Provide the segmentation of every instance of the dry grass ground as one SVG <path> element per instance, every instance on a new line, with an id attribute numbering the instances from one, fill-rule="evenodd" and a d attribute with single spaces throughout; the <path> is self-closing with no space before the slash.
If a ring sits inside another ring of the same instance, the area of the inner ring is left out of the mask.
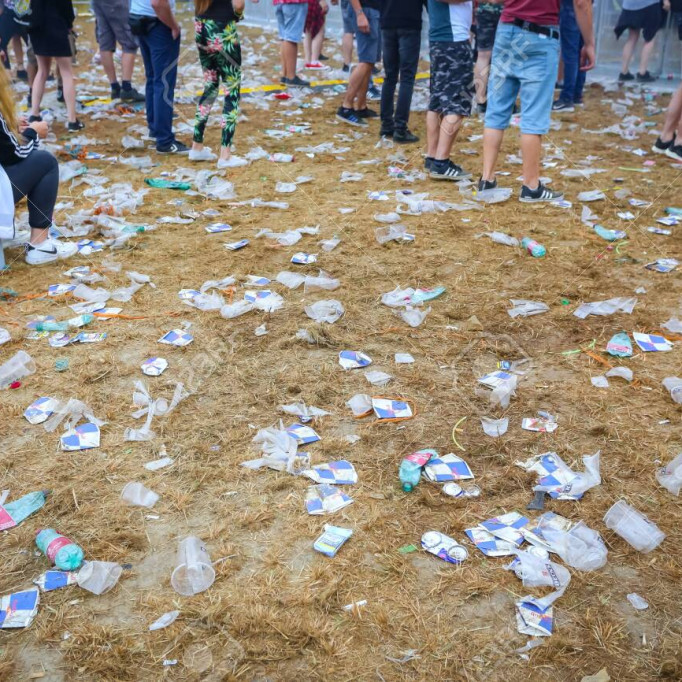
<path id="1" fill-rule="evenodd" d="M 45 341 L 24 341 L 24 323 L 35 314 L 67 317 L 66 300 L 41 298 L 0 305 L 0 322 L 14 337 L 0 352 L 2 362 L 22 347 L 36 360 L 37 373 L 0 397 L 0 486 L 16 495 L 48 487 L 54 491 L 44 509 L 20 526 L 0 535 L 0 594 L 25 587 L 48 566 L 32 549 L 36 527 L 55 527 L 78 542 L 89 557 L 132 564 L 115 589 L 100 598 L 74 587 L 43 595 L 39 614 L 29 630 L 0 632 L 0 679 L 21 680 L 44 668 L 46 680 L 331 680 L 579 680 L 605 666 L 614 680 L 682 679 L 682 506 L 654 480 L 657 467 L 678 454 L 682 432 L 680 411 L 660 384 L 663 377 L 681 373 L 680 352 L 636 355 L 623 363 L 634 369 L 636 386 L 613 379 L 609 390 L 594 389 L 589 379 L 604 369 L 586 354 L 561 355 L 595 340 L 597 353 L 621 329 L 654 331 L 681 308 L 679 273 L 657 274 L 642 267 L 656 257 L 682 257 L 679 233 L 664 238 L 645 231 L 665 206 L 682 204 L 680 172 L 660 157 L 647 175 L 617 168 L 643 166 L 616 136 L 583 133 L 616 122 L 609 104 L 621 95 L 589 87 L 584 111 L 560 117 L 563 127 L 548 139 L 565 150 L 567 162 L 547 172 L 574 203 L 572 210 L 507 202 L 476 211 L 405 217 L 416 243 L 378 245 L 373 214 L 394 209 L 395 203 L 367 202 L 368 190 L 406 188 L 456 202 L 456 186 L 388 179 L 386 157 L 398 150 L 375 149 L 377 126 L 349 145 L 335 137 L 352 133 L 332 118 L 339 97 L 317 93 L 298 116 L 284 117 L 291 106 L 245 100 L 237 137 L 239 154 L 258 143 L 273 152 L 329 141 L 352 148 L 341 158 L 297 153 L 293 165 L 263 161 L 229 172 L 239 198 L 287 199 L 289 211 L 238 207 L 163 190 L 151 190 L 133 221 L 151 223 L 166 215 L 217 208 L 234 229 L 227 237 L 203 231 L 215 219 L 203 216 L 188 225 L 161 225 L 114 254 L 124 269 L 149 274 L 157 288 L 144 287 L 123 310 L 145 319 L 98 322 L 92 328 L 109 333 L 104 343 L 52 350 Z M 488 559 L 469 544 L 470 558 L 458 568 L 423 552 L 402 555 L 397 550 L 433 528 L 464 541 L 464 529 L 501 512 L 525 509 L 534 479 L 513 462 L 553 449 L 571 464 L 599 448 L 603 481 L 579 502 L 551 501 L 548 508 L 599 530 L 610 548 L 607 567 L 591 574 L 574 571 L 571 586 L 555 606 L 555 633 L 525 659 L 513 652 L 528 639 L 516 632 L 513 601 L 528 592 L 500 559 Z M 278 405 L 297 399 L 332 412 L 314 424 L 323 441 L 308 447 L 316 463 L 344 457 L 356 464 L 360 481 L 350 492 L 356 503 L 329 518 L 307 516 L 303 503 L 307 480 L 268 470 L 251 473 L 238 465 L 252 456 L 253 431 L 279 419 Z M 347 314 L 334 325 L 318 328 L 303 314 L 304 304 L 330 296 L 276 288 L 287 303 L 273 315 L 254 312 L 232 321 L 182 305 L 176 292 L 229 274 L 277 276 L 297 249 L 320 253 L 319 266 L 343 282 L 332 296 L 342 301 Z M 463 416 L 468 417 L 460 438 L 483 495 L 468 501 L 451 500 L 428 483 L 406 495 L 397 486 L 400 457 L 422 446 L 451 452 L 451 428 Z M 382 392 L 409 397 L 417 406 L 417 418 L 402 424 L 377 425 L 353 420 L 344 401 L 369 387 L 361 372 L 342 372 L 335 357 L 342 348 L 363 350 L 396 379 Z M 57 437 L 25 422 L 22 412 L 38 395 L 82 399 L 105 421 L 100 449 L 72 453 L 59 452 Z M 481 433 L 479 415 L 502 416 L 475 393 L 477 377 L 523 350 L 533 361 L 508 410 L 509 433 L 495 441 Z M 182 598 L 169 586 L 177 540 L 190 533 L 202 536 L 218 566 L 214 587 L 193 598 Z M 156 439 L 150 443 L 125 443 L 122 431 L 131 425 L 133 381 L 143 378 L 154 397 L 170 396 L 176 381 L 185 381 L 194 392 L 168 419 L 155 419 Z M 621 496 L 652 517 L 668 536 L 652 554 L 640 554 L 603 526 L 602 515 Z M 394 286 L 447 286 L 422 327 L 410 329 L 379 301 Z M 629 238 L 618 255 L 581 223 L 577 192 L 597 187 L 606 190 L 609 199 L 592 205 L 607 226 L 627 229 Z M 65 279 L 65 263 L 32 270 L 17 259 L 0 282 L 26 297 Z M 633 314 L 581 320 L 571 315 L 578 303 L 630 295 L 645 287 Z M 353 528 L 354 536 L 332 561 L 311 549 L 325 521 Z M 111 141 L 92 150 L 121 154 L 120 136 L 137 117 L 89 121 L 85 134 Z M 549 248 L 543 260 L 473 235 L 492 230 L 532 236 Z M 129 480 L 139 480 L 162 496 L 152 513 L 121 505 L 120 490 Z M 319 224 L 321 237 L 306 236 L 291 249 L 252 237 L 263 226 L 281 230 Z M 540 409 L 559 415 L 560 427 L 551 436 L 521 431 L 520 421 Z M 512 320 L 506 313 L 510 297 L 543 300 L 552 308 L 546 315 Z M 607 172 L 588 182 L 562 178 L 558 171 L 592 155 Z M 618 185 L 654 203 L 627 224 L 615 216 L 630 206 L 613 196 Z M 461 164 L 478 174 L 481 144 L 465 138 L 483 132 L 480 120 L 468 120 L 457 148 L 474 148 L 477 156 L 461 156 Z M 187 320 L 196 340 L 184 350 L 157 346 L 158 337 Z M 264 74 L 276 60 L 276 44 L 245 28 Z M 141 188 L 145 174 L 103 160 L 86 165 Z M 311 122 L 313 134 L 274 141 L 263 130 L 299 121 Z M 171 367 L 158 379 L 141 377 L 140 362 L 155 354 L 165 355 Z M 505 154 L 518 151 L 515 129 L 506 136 L 501 166 L 512 174 L 502 182 L 518 189 L 519 166 L 503 163 Z M 176 464 L 156 473 L 143 468 L 164 442 Z M 274 184 L 304 174 L 315 178 L 289 196 L 275 194 Z M 147 626 L 163 612 L 178 608 L 182 614 L 170 628 L 150 633 Z M 60 196 L 81 208 L 92 206 L 79 188 L 63 184 Z M 636 591 L 650 602 L 649 610 L 635 613 L 624 597 Z M 154 157 L 161 165 L 150 175 L 190 164 L 186 159 Z M 409 169 L 421 169 L 421 146 L 405 148 Z M 342 170 L 365 172 L 363 183 L 338 184 Z M 342 239 L 335 251 L 323 253 L 315 242 L 337 235 Z M 299 327 L 309 328 L 319 341 L 313 346 L 294 338 Z M 224 251 L 222 242 L 251 238 L 244 251 Z M 415 365 L 394 365 L 393 353 L 412 352 Z M 347 613 L 342 606 L 365 598 L 369 604 L 358 613 Z M 401 665 L 391 660 L 414 648 L 420 657 Z M 425 138 L 423 112 L 413 115 L 415 132 Z M 121 273 L 103 283 L 109 290 L 127 283 Z M 69 371 L 56 373 L 55 358 L 69 357 Z M 90 72 L 90 54 L 82 53 L 80 71 Z M 270 334 L 255 338 L 254 329 L 265 321 Z M 631 145 L 648 148 L 654 138 L 645 135 Z M 218 146 L 218 127 L 212 126 L 207 143 Z M 357 166 L 356 161 L 379 157 L 379 165 Z M 97 266 L 101 256 L 70 261 Z M 189 104 L 178 106 L 182 119 L 193 115 Z M 344 438 L 353 432 L 361 437 L 352 447 Z M 640 100 L 630 110 L 644 116 Z M 484 331 L 468 320 L 475 314 Z M 341 216 L 342 205 L 357 211 Z"/>

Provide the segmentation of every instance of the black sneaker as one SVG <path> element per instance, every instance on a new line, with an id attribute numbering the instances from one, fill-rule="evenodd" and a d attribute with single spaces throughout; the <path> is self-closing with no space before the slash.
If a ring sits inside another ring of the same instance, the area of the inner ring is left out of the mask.
<path id="1" fill-rule="evenodd" d="M 398 143 L 405 144 L 418 142 L 420 138 L 409 130 L 405 129 L 406 130 L 399 130 L 394 132 L 393 136 L 393 140 Z"/>
<path id="2" fill-rule="evenodd" d="M 57 91 L 57 96 L 56 98 L 58 102 L 63 103 L 65 102 L 64 96 L 62 88 L 58 88 Z"/>
<path id="3" fill-rule="evenodd" d="M 310 88 L 311 86 L 310 82 L 302 79 L 298 76 L 294 76 L 296 77 L 290 79 L 286 78 L 282 79 L 283 84 L 294 87 L 303 87 Z"/>
<path id="4" fill-rule="evenodd" d="M 121 94 L 121 92 L 120 85 L 118 88 L 112 87 L 111 90 L 110 97 L 112 100 L 116 100 L 120 98 Z"/>
<path id="5" fill-rule="evenodd" d="M 280 81 L 279 79 L 280 84 L 285 85 L 286 85 L 287 79 L 284 77 L 280 77 Z"/>
<path id="6" fill-rule="evenodd" d="M 519 200 L 519 201 L 527 203 L 542 202 L 550 202 L 560 200 L 564 198 L 564 194 L 561 192 L 551 190 L 547 188 L 539 181 L 537 189 L 533 190 L 523 184 Z"/>
<path id="7" fill-rule="evenodd" d="M 330 58 L 328 56 L 321 54 L 319 56 L 319 61 L 329 61 Z"/>
<path id="8" fill-rule="evenodd" d="M 568 103 L 561 100 L 556 100 L 552 106 L 552 110 L 562 112 L 569 113 L 575 111 L 575 107 L 572 103 Z"/>
<path id="9" fill-rule="evenodd" d="M 164 147 L 156 146 L 157 153 L 166 154 L 184 154 L 188 153 L 190 148 L 186 145 L 178 140 L 175 140 L 168 145 Z"/>
<path id="10" fill-rule="evenodd" d="M 378 118 L 379 114 L 374 110 L 365 107 L 364 109 L 358 110 L 354 110 L 356 115 L 360 118 L 367 119 Z"/>
<path id="11" fill-rule="evenodd" d="M 384 127 L 382 123 L 382 125 L 379 133 L 379 137 L 382 137 L 393 138 L 394 134 L 394 129 L 392 128 Z"/>
<path id="12" fill-rule="evenodd" d="M 620 73 L 618 77 L 618 81 L 621 82 L 625 82 L 634 80 L 635 77 L 629 72 L 625 72 L 627 73 Z"/>
<path id="13" fill-rule="evenodd" d="M 431 163 L 430 172 L 430 176 L 432 179 L 453 181 L 459 181 L 471 178 L 471 173 L 466 172 L 459 166 L 448 159 L 443 160 L 433 159 Z"/>
<path id="14" fill-rule="evenodd" d="M 360 127 L 367 127 L 368 125 L 366 121 L 357 116 L 357 112 L 352 109 L 343 107 L 339 107 L 336 114 L 336 118 L 349 124 Z"/>
<path id="15" fill-rule="evenodd" d="M 480 103 L 477 102 L 476 106 L 478 113 L 485 114 L 487 110 L 487 100 L 486 102 Z"/>
<path id="16" fill-rule="evenodd" d="M 41 116 L 40 115 L 34 116 L 36 115 L 30 115 L 28 119 L 29 124 L 30 123 L 35 122 L 40 122 L 43 120 Z"/>
<path id="17" fill-rule="evenodd" d="M 350 64 L 343 64 L 341 71 L 344 73 L 350 73 L 350 68 L 351 70 Z"/>
<path id="18" fill-rule="evenodd" d="M 16 73 L 18 79 L 22 80 L 23 81 L 28 81 L 28 74 L 26 70 L 24 69 L 18 69 Z"/>
<path id="19" fill-rule="evenodd" d="M 141 93 L 134 88 L 128 89 L 122 89 L 120 96 L 121 101 L 126 102 L 142 102 L 146 100 L 145 95 Z"/>
<path id="20" fill-rule="evenodd" d="M 654 144 L 651 148 L 654 153 L 662 154 L 666 154 L 668 150 L 675 146 L 676 136 L 673 132 L 673 137 L 667 142 L 662 142 L 660 135 Z"/>
<path id="21" fill-rule="evenodd" d="M 368 88 L 367 98 L 372 101 L 377 101 L 381 100 L 381 91 L 375 86 L 373 85 Z"/>
<path id="22" fill-rule="evenodd" d="M 481 178 L 478 183 L 477 190 L 479 192 L 483 191 L 497 188 L 497 181 L 495 180 L 492 181 L 484 180 Z"/>
<path id="23" fill-rule="evenodd" d="M 435 158 L 426 156 L 424 162 L 424 167 L 426 171 L 430 171 L 434 159 Z"/>
<path id="24" fill-rule="evenodd" d="M 68 132 L 76 132 L 85 128 L 85 124 L 78 119 L 74 120 L 76 121 L 66 123 Z"/>
<path id="25" fill-rule="evenodd" d="M 682 161 L 682 145 L 674 145 L 665 152 L 665 155 L 669 157 L 678 161 Z"/>
<path id="26" fill-rule="evenodd" d="M 649 73 L 648 69 L 644 74 L 637 73 L 636 80 L 641 83 L 648 83 L 653 82 L 658 79 L 654 76 Z"/>

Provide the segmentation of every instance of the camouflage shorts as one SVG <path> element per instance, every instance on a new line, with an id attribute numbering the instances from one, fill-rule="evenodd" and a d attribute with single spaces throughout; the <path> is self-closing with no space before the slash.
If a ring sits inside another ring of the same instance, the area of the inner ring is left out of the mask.
<path id="1" fill-rule="evenodd" d="M 452 115 L 469 116 L 471 112 L 474 89 L 473 64 L 473 52 L 469 41 L 457 42 L 432 42 L 430 49 L 430 95 L 429 110 L 437 112 L 442 115 Z"/>

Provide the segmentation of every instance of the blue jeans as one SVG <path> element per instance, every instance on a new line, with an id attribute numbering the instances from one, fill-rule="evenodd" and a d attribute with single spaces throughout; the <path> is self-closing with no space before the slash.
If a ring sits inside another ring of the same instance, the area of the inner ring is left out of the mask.
<path id="1" fill-rule="evenodd" d="M 559 40 L 527 31 L 512 24 L 500 22 L 497 29 L 493 51 L 487 97 L 488 104 L 485 119 L 485 128 L 504 130 L 509 126 L 516 97 L 520 92 L 521 102 L 521 134 L 543 135 L 549 132 L 554 88 L 558 71 L 559 55 Z"/>
<path id="2" fill-rule="evenodd" d="M 560 12 L 561 53 L 564 64 L 564 75 L 563 86 L 558 99 L 562 102 L 571 104 L 582 101 L 582 95 L 585 83 L 586 72 L 580 70 L 580 53 L 584 43 L 576 19 L 573 0 L 562 0 Z"/>
<path id="3" fill-rule="evenodd" d="M 172 129 L 174 92 L 177 78 L 177 65 L 180 47 L 180 38 L 174 40 L 170 29 L 160 21 L 146 34 L 138 37 L 146 75 L 145 97 L 146 101 L 146 114 L 150 137 L 156 138 L 157 149 L 166 147 L 175 141 Z"/>
<path id="4" fill-rule="evenodd" d="M 389 130 L 405 131 L 407 127 L 413 91 L 418 65 L 421 37 L 421 31 L 417 29 L 382 29 L 383 61 L 385 73 L 381 96 L 381 119 L 382 127 Z M 400 83 L 398 98 L 394 116 L 394 95 L 399 77 Z"/>

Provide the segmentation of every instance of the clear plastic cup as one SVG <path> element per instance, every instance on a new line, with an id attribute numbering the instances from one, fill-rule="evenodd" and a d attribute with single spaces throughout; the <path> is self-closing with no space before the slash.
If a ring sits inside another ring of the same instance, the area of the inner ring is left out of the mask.
<path id="1" fill-rule="evenodd" d="M 84 563 L 77 576 L 77 582 L 80 587 L 89 591 L 97 595 L 100 595 L 108 591 L 116 585 L 122 573 L 122 568 L 118 563 L 99 561 L 89 561 Z"/>
<path id="2" fill-rule="evenodd" d="M 129 482 L 124 487 L 121 494 L 121 499 L 127 504 L 133 506 L 142 506 L 148 508 L 152 508 L 160 498 L 159 495 L 145 487 L 144 485 L 138 482 Z"/>
<path id="3" fill-rule="evenodd" d="M 35 373 L 36 369 L 35 363 L 29 354 L 22 350 L 20 350 L 6 362 L 0 366 L 0 389 L 28 375 Z"/>
<path id="4" fill-rule="evenodd" d="M 195 536 L 189 536 L 179 543 L 177 555 L 177 565 L 171 576 L 171 584 L 178 593 L 184 596 L 192 596 L 208 589 L 213 583 L 215 579 L 215 574 L 210 557 L 201 539 Z"/>
<path id="5" fill-rule="evenodd" d="M 634 548 L 643 553 L 648 553 L 657 547 L 666 536 L 652 521 L 622 500 L 618 500 L 606 513 L 604 517 L 605 525 L 619 535 Z"/>

